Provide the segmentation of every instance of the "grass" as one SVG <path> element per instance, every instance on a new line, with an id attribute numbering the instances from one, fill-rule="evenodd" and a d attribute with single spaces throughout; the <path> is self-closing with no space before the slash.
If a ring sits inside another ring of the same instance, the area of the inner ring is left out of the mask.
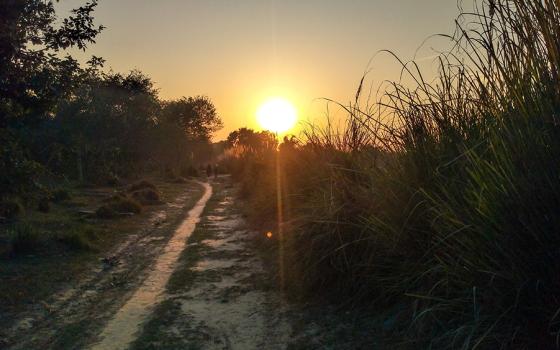
<path id="1" fill-rule="evenodd" d="M 560 303 L 557 273 L 560 219 L 557 213 L 560 202 L 559 160 L 560 146 L 559 114 L 560 110 L 560 3 L 547 0 L 475 1 L 475 10 L 461 15 L 455 35 L 450 37 L 454 49 L 438 57 L 440 75 L 429 84 L 415 63 L 403 64 L 403 74 L 417 85 L 390 83 L 374 105 L 360 106 L 359 89 L 355 103 L 343 107 L 349 116 L 344 130 L 309 128 L 302 141 L 281 147 L 279 172 L 273 154 L 243 159 L 239 172 L 248 198 L 249 212 L 259 223 L 276 221 L 277 172 L 281 176 L 284 237 L 278 245 L 283 247 L 286 287 L 294 294 L 326 298 L 349 307 L 399 311 L 391 334 L 394 347 L 439 349 L 558 348 Z M 256 163 L 261 172 L 250 170 Z"/>
<path id="2" fill-rule="evenodd" d="M 131 192 L 132 192 L 145 189 L 150 189 L 156 191 L 157 191 L 157 187 L 151 182 L 146 180 L 141 180 L 129 186 L 128 191 Z"/>
<path id="3" fill-rule="evenodd" d="M 140 204 L 145 205 L 150 205 L 157 204 L 161 203 L 160 199 L 160 195 L 156 190 L 147 188 L 146 189 L 138 190 L 131 193 L 132 198 L 140 203 Z M 184 182 L 175 182 L 178 183 L 187 183 L 186 181 Z"/>
<path id="4" fill-rule="evenodd" d="M 142 212 L 142 205 L 135 199 L 127 196 L 121 195 L 117 195 L 108 199 L 107 202 L 98 208 L 95 213 L 98 218 L 103 219 L 111 219 L 115 218 L 120 217 L 127 214 L 138 214 Z"/>
<path id="5" fill-rule="evenodd" d="M 57 236 L 57 240 L 73 250 L 77 250 L 94 251 L 98 250 L 96 242 L 99 238 L 96 230 L 90 227 L 81 227 L 71 230 L 67 231 Z"/>

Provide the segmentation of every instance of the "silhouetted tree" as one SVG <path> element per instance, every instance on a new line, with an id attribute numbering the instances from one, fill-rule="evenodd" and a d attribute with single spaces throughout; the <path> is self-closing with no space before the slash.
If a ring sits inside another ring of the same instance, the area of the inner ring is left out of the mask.
<path id="1" fill-rule="evenodd" d="M 84 49 L 90 44 L 104 27 L 94 25 L 92 13 L 98 1 L 94 0 L 72 11 L 71 15 L 59 22 L 56 16 L 53 1 L 37 0 L 11 0 L 0 2 L 0 135 L 3 149 L 0 153 L 0 197 L 25 191 L 34 185 L 40 167 L 30 154 L 29 144 L 34 135 L 35 130 L 42 122 L 50 120 L 54 117 L 58 101 L 62 98 L 69 98 L 74 87 L 84 73 L 75 59 L 68 55 L 61 59 L 61 53 L 66 49 L 73 47 Z M 93 66 L 101 61 L 97 58 L 93 58 Z"/>
<path id="2" fill-rule="evenodd" d="M 160 103 L 151 79 L 137 70 L 126 75 L 118 74 L 105 74 L 92 77 L 76 91 L 74 98 L 61 102 L 58 113 L 54 121 L 61 133 L 61 139 L 71 146 L 71 152 L 75 155 L 79 178 L 85 171 L 88 178 L 106 174 L 123 174 L 140 164 L 147 158 L 153 147 L 149 142 L 157 122 L 157 117 L 160 112 Z"/>
<path id="3" fill-rule="evenodd" d="M 58 99 L 68 94 L 81 71 L 75 59 L 68 55 L 63 58 L 59 55 L 62 51 L 71 47 L 85 49 L 89 43 L 93 43 L 103 27 L 94 25 L 92 13 L 97 4 L 97 0 L 92 1 L 72 11 L 72 14 L 58 25 L 53 1 L 35 0 L 0 1 L 0 126 L 4 127 L 16 123 L 28 122 L 32 119 L 50 117 Z"/>
<path id="4" fill-rule="evenodd" d="M 37 186 L 38 174 L 98 181 L 108 177 L 125 176 L 155 165 L 164 169 L 179 168 L 191 169 L 194 162 L 208 161 L 212 156 L 211 134 L 223 125 L 212 102 L 207 96 L 186 97 L 168 102 L 161 101 L 151 79 L 140 71 L 133 71 L 127 74 L 103 72 L 104 59 L 95 56 L 83 66 L 69 55 L 62 57 L 64 50 L 73 47 L 84 50 L 104 27 L 93 25 L 93 12 L 98 0 L 92 0 L 72 11 L 70 16 L 58 21 L 52 1 L 38 0 L 11 0 L 0 2 L 0 141 L 2 145 L 0 152 L 0 199 L 14 195 L 21 196 Z"/>
<path id="5" fill-rule="evenodd" d="M 272 133 L 267 131 L 255 132 L 254 130 L 246 128 L 241 128 L 230 133 L 226 141 L 231 148 L 237 148 L 242 153 L 246 152 L 255 153 L 276 149 L 278 142 L 277 144 L 276 136 Z"/>
<path id="6" fill-rule="evenodd" d="M 223 125 L 217 113 L 214 105 L 208 97 L 204 96 L 198 96 L 194 97 L 183 97 L 177 100 L 170 101 L 165 103 L 163 113 L 163 118 L 167 121 L 175 122 L 182 126 L 186 135 L 193 140 L 209 140 L 213 132 L 219 130 Z"/>
<path id="7" fill-rule="evenodd" d="M 158 159 L 164 162 L 167 167 L 173 165 L 181 167 L 185 167 L 187 163 L 203 163 L 208 161 L 212 155 L 212 146 L 210 141 L 212 133 L 222 127 L 222 122 L 218 115 L 215 107 L 211 100 L 205 96 L 197 96 L 195 97 L 183 97 L 177 100 L 169 101 L 164 103 L 162 114 L 158 122 L 159 138 L 162 143 L 159 146 Z"/>

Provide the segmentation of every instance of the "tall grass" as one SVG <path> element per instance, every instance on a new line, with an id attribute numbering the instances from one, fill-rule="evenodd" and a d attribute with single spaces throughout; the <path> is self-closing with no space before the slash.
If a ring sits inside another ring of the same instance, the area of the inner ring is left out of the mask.
<path id="1" fill-rule="evenodd" d="M 475 0 L 473 10 L 458 17 L 456 33 L 449 37 L 454 47 L 439 57 L 439 76 L 428 82 L 416 64 L 403 62 L 403 71 L 415 84 L 391 83 L 374 105 L 360 107 L 359 88 L 355 104 L 345 107 L 349 119 L 342 133 L 331 126 L 307 129 L 303 142 L 280 148 L 286 222 L 285 249 L 286 282 L 292 291 L 335 298 L 350 305 L 392 311 L 396 324 L 392 331 L 401 346 L 441 349 L 544 349 L 560 347 L 560 212 L 560 2 L 556 0 Z M 256 198 L 274 196 L 274 171 L 260 173 L 260 183 L 252 179 L 251 195 Z M 256 216 L 274 215 L 274 199 L 251 208 Z"/>

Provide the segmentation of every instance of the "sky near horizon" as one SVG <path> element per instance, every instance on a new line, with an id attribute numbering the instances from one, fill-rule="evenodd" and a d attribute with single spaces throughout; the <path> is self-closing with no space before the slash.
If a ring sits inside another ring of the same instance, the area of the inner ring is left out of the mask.
<path id="1" fill-rule="evenodd" d="M 215 134 L 214 140 L 224 139 L 231 131 L 244 126 L 259 129 L 255 115 L 260 104 L 270 97 L 283 97 L 295 103 L 300 120 L 314 122 L 323 117 L 326 107 L 323 97 L 346 103 L 352 99 L 362 76 L 369 69 L 368 78 L 373 86 L 385 79 L 399 79 L 399 65 L 387 55 L 375 55 L 379 50 L 390 49 L 405 60 L 416 58 L 430 58 L 434 51 L 447 44 L 434 37 L 417 50 L 429 36 L 440 33 L 449 34 L 455 29 L 454 20 L 459 12 L 455 0 L 161 0 L 100 0 L 95 13 L 96 22 L 107 27 L 85 53 L 76 53 L 76 57 L 85 61 L 92 55 L 101 56 L 107 60 L 106 67 L 122 73 L 138 68 L 154 80 L 162 98 L 173 99 L 183 96 L 206 95 L 212 99 L 224 123 L 224 128 Z M 57 5 L 62 17 L 69 9 L 79 6 L 84 0 L 62 0 Z"/>

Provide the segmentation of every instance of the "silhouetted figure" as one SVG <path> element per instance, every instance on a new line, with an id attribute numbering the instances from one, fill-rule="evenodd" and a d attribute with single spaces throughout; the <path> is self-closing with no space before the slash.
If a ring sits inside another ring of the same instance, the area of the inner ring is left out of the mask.
<path id="1" fill-rule="evenodd" d="M 211 177 L 212 173 L 212 167 L 209 163 L 206 168 L 206 171 L 207 177 Z"/>
<path id="2" fill-rule="evenodd" d="M 218 176 L 218 164 L 215 164 L 213 171 L 214 171 L 214 178 L 216 179 Z"/>

